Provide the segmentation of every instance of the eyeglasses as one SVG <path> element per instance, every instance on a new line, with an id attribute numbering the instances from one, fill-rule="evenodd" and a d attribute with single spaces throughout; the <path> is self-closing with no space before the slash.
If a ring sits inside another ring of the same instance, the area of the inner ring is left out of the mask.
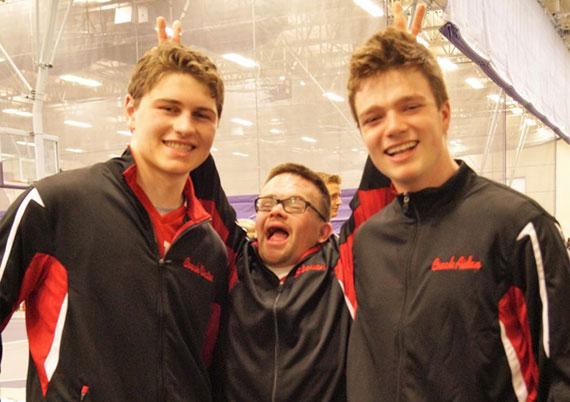
<path id="1" fill-rule="evenodd" d="M 315 211 L 322 220 L 326 222 L 328 221 L 313 205 L 299 196 L 292 196 L 288 198 L 280 200 L 271 196 L 257 197 L 254 202 L 256 212 L 270 212 L 276 205 L 281 204 L 286 212 L 292 214 L 302 214 L 309 208 Z"/>

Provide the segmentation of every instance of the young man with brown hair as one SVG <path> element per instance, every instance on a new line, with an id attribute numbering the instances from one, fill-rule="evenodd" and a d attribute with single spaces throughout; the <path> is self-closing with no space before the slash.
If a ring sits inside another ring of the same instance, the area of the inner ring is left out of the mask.
<path id="1" fill-rule="evenodd" d="M 330 196 L 331 204 L 331 210 L 330 219 L 335 218 L 338 214 L 339 208 L 342 203 L 341 192 L 341 184 L 342 180 L 340 176 L 335 174 L 331 174 L 323 172 L 316 172 L 326 185 Z"/>
<path id="2" fill-rule="evenodd" d="M 0 225 L 0 317 L 4 328 L 12 313 L 22 301 L 26 301 L 26 316 L 30 354 L 26 400 L 31 401 L 55 400 L 62 401 L 94 400 L 101 401 L 211 401 L 212 387 L 208 368 L 216 338 L 221 306 L 227 293 L 228 276 L 225 246 L 212 227 L 209 216 L 196 197 L 188 175 L 207 158 L 218 124 L 223 102 L 223 84 L 215 66 L 207 57 L 179 45 L 163 44 L 147 52 L 137 63 L 125 102 L 128 125 L 133 134 L 130 146 L 121 157 L 86 168 L 62 173 L 42 180 L 32 186 L 9 208 Z"/>
<path id="3" fill-rule="evenodd" d="M 463 162 L 452 159 L 447 144 L 451 109 L 441 71 L 433 55 L 409 34 L 390 28 L 376 34 L 353 54 L 348 85 L 351 108 L 375 167 L 389 177 L 398 194 L 397 199 L 363 225 L 354 239 L 355 284 L 358 306 L 349 341 L 347 376 L 349 401 L 405 401 L 570 401 L 570 324 L 567 307 L 570 303 L 570 261 L 555 220 L 534 201 L 511 189 L 479 176 Z"/>

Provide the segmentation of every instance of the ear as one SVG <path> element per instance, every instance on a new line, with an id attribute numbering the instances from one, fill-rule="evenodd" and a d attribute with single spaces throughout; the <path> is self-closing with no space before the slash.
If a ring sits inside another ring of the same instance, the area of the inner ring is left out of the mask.
<path id="1" fill-rule="evenodd" d="M 442 126 L 444 130 L 446 136 L 450 125 L 451 115 L 451 109 L 450 102 L 451 101 L 447 100 L 441 105 L 440 109 L 440 113 L 442 120 Z"/>
<path id="2" fill-rule="evenodd" d="M 124 108 L 127 119 L 127 121 L 128 127 L 131 132 L 133 132 L 135 128 L 135 119 L 134 115 L 136 110 L 134 98 L 131 95 L 127 94 L 124 101 Z"/>
<path id="3" fill-rule="evenodd" d="M 320 229 L 318 241 L 320 243 L 324 243 L 329 238 L 333 231 L 333 228 L 331 223 L 329 222 L 325 222 L 327 223 L 323 223 Z"/>

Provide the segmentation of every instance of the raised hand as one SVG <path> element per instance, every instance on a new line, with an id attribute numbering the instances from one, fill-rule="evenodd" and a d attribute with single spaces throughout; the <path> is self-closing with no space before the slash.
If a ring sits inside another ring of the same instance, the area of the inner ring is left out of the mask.
<path id="1" fill-rule="evenodd" d="M 422 3 L 419 3 L 416 8 L 414 17 L 409 31 L 413 36 L 417 36 L 421 29 L 422 22 L 425 15 L 426 9 L 426 5 Z M 401 3 L 398 1 L 393 4 L 393 9 L 394 21 L 393 23 L 394 27 L 403 31 L 408 31 L 406 22 L 406 18 L 403 14 Z"/>
<path id="2" fill-rule="evenodd" d="M 181 38 L 182 29 L 181 24 L 177 19 L 172 23 L 173 34 L 171 38 L 169 38 L 166 32 L 166 19 L 160 15 L 156 20 L 156 25 L 157 39 L 159 44 L 167 41 L 171 40 L 175 43 L 180 44 Z"/>

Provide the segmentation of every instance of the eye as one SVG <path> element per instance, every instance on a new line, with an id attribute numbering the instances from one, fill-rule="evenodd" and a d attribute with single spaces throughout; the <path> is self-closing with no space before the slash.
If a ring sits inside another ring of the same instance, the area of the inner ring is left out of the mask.
<path id="1" fill-rule="evenodd" d="M 170 105 L 162 105 L 158 107 L 160 108 L 159 109 L 167 113 L 175 113 L 179 110 L 178 109 L 176 106 Z"/>
<path id="2" fill-rule="evenodd" d="M 372 125 L 378 123 L 383 117 L 383 115 L 377 114 L 373 115 L 368 116 L 364 119 L 362 124 L 365 126 L 368 125 Z"/>
<path id="3" fill-rule="evenodd" d="M 403 108 L 404 111 L 408 111 L 412 112 L 418 110 L 420 107 L 421 109 L 422 104 L 417 102 L 413 103 L 405 104 Z"/>
<path id="4" fill-rule="evenodd" d="M 214 118 L 213 118 L 212 114 L 204 111 L 198 111 L 193 114 L 196 119 L 207 121 L 213 121 Z"/>

